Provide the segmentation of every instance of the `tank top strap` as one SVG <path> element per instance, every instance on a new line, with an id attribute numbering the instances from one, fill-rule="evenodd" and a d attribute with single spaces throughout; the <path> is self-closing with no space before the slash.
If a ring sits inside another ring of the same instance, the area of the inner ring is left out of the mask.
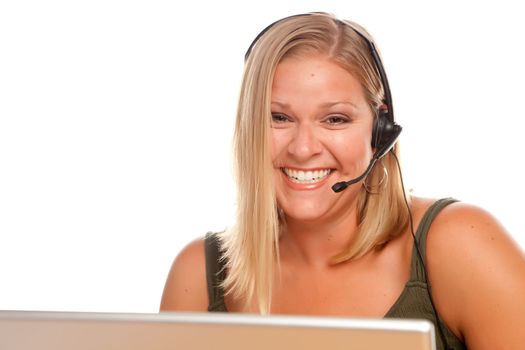
<path id="1" fill-rule="evenodd" d="M 452 203 L 457 202 L 457 200 L 453 198 L 442 198 L 433 203 L 427 210 L 424 215 L 419 224 L 415 235 L 417 240 L 414 244 L 411 261 L 411 280 L 416 281 L 425 281 L 425 268 L 418 255 L 418 252 L 415 246 L 417 243 L 423 261 L 426 261 L 426 242 L 429 229 L 435 218 L 443 208 Z"/>
<path id="2" fill-rule="evenodd" d="M 208 232 L 205 237 L 205 256 L 206 276 L 208 292 L 208 297 L 209 301 L 208 306 L 208 311 L 226 311 L 224 300 L 224 291 L 221 285 L 225 278 L 225 266 L 224 261 L 221 256 L 219 245 L 219 239 L 216 233 Z"/>

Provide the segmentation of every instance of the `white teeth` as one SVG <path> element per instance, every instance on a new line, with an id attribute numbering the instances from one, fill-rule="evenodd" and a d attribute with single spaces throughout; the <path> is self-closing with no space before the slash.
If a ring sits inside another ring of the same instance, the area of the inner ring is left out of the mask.
<path id="1" fill-rule="evenodd" d="M 315 183 L 320 181 L 331 173 L 331 169 L 327 169 L 311 171 L 303 171 L 294 169 L 286 168 L 282 168 L 283 172 L 294 182 L 299 183 Z"/>

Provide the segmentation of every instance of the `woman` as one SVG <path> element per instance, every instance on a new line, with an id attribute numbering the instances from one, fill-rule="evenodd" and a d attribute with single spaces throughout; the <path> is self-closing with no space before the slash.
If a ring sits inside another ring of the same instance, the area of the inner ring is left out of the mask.
<path id="1" fill-rule="evenodd" d="M 269 26 L 257 37 L 248 50 L 236 124 L 235 141 L 236 177 L 238 188 L 238 209 L 236 226 L 223 233 L 211 235 L 190 243 L 176 258 L 167 280 L 160 310 L 221 311 L 284 314 L 427 318 L 436 324 L 438 348 L 471 349 L 524 349 L 525 340 L 520 330 L 525 324 L 525 256 L 494 218 L 481 209 L 446 199 L 438 201 L 413 197 L 406 199 L 394 145 L 401 128 L 393 121 L 393 108 L 387 79 L 370 36 L 359 26 L 321 12 L 285 18 Z"/>

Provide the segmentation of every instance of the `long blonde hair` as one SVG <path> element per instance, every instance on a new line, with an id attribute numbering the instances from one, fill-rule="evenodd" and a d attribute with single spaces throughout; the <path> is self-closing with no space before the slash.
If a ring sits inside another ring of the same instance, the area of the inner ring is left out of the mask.
<path id="1" fill-rule="evenodd" d="M 238 107 L 234 138 L 235 173 L 237 185 L 237 220 L 235 225 L 220 236 L 227 274 L 223 287 L 234 299 L 242 301 L 247 309 L 255 301 L 260 313 L 269 313 L 275 272 L 279 265 L 279 239 L 281 226 L 275 191 L 269 139 L 271 114 L 270 104 L 273 78 L 276 67 L 284 57 L 309 53 L 319 53 L 325 55 L 354 75 L 360 81 L 371 109 L 376 112 L 383 103 L 384 93 L 380 78 L 366 42 L 357 34 L 356 30 L 370 38 L 369 34 L 355 23 L 341 21 L 329 14 L 316 13 L 302 16 L 292 16 L 277 22 L 260 37 L 247 57 Z M 381 245 L 402 232 L 408 221 L 408 211 L 405 206 L 398 168 L 391 154 L 387 154 L 381 161 L 388 174 L 388 181 L 384 180 L 385 173 L 382 167 L 376 165 L 366 180 L 371 186 L 382 187 L 379 195 L 362 188 L 358 200 L 357 236 L 346 249 L 332 259 L 336 263 L 356 258 Z"/>

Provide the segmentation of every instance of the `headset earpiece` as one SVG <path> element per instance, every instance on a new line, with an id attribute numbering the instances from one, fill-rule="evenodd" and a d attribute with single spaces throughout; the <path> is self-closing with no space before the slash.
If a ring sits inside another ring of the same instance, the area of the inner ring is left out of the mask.
<path id="1" fill-rule="evenodd" d="M 379 113 L 374 122 L 374 125 L 372 133 L 372 147 L 375 149 L 374 158 L 379 159 L 383 157 L 394 145 L 402 130 L 402 127 L 394 122 L 390 116 L 388 110 L 384 109 L 380 109 Z"/>

